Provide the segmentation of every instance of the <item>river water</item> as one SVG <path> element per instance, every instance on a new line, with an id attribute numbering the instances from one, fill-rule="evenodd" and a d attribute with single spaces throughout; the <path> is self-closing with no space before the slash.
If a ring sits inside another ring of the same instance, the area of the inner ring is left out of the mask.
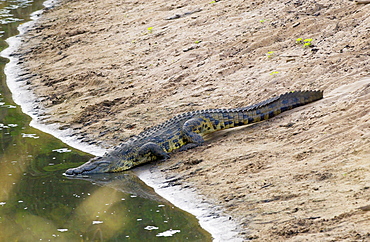
<path id="1" fill-rule="evenodd" d="M 211 241 L 211 235 L 200 227 L 197 219 L 192 215 L 177 208 L 154 192 L 154 190 L 147 186 L 131 172 L 98 176 L 82 179 L 68 179 L 61 174 L 69 167 L 74 167 L 87 161 L 92 156 L 70 147 L 51 135 L 42 132 L 29 125 L 31 118 L 23 113 L 18 105 L 13 102 L 10 92 L 6 85 L 6 78 L 4 74 L 4 67 L 8 60 L 1 57 L 0 62 L 0 76 L 1 80 L 0 91 L 0 241 L 123 241 L 127 240 L 136 241 Z M 8 37 L 18 34 L 17 28 L 19 24 L 29 21 L 29 17 L 32 12 L 43 8 L 43 1 L 19 0 L 12 0 L 8 1 L 0 0 L 0 49 L 3 50 L 7 45 L 5 41 Z"/>

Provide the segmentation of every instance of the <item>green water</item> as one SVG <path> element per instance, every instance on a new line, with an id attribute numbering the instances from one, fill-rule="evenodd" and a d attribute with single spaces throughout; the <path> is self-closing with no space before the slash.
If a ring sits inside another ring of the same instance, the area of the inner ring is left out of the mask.
<path id="1" fill-rule="evenodd" d="M 177 208 L 156 194 L 131 172 L 110 175 L 96 176 L 92 179 L 68 179 L 61 174 L 69 167 L 74 167 L 87 161 L 91 156 L 78 150 L 71 148 L 54 137 L 29 126 L 30 118 L 21 112 L 20 108 L 12 101 L 10 92 L 6 86 L 6 81 L 3 70 L 7 60 L 1 57 L 0 62 L 0 75 L 1 79 L 0 92 L 0 241 L 126 241 L 211 241 L 210 235 L 200 227 L 195 217 Z M 21 23 L 29 20 L 29 15 L 36 10 L 43 8 L 42 1 L 0 1 L 0 50 L 6 48 L 5 39 L 17 34 L 16 27 Z"/>

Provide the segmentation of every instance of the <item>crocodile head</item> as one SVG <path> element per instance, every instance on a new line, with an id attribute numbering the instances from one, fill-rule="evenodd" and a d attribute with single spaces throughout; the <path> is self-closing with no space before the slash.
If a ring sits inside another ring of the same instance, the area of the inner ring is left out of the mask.
<path id="1" fill-rule="evenodd" d="M 140 150 L 139 152 L 138 149 L 132 148 L 136 146 L 131 143 L 123 143 L 122 145 L 106 154 L 101 157 L 96 157 L 91 159 L 87 162 L 75 168 L 71 168 L 65 171 L 65 175 L 69 176 L 73 176 L 86 175 L 100 173 L 106 173 L 119 172 L 130 169 L 135 166 L 151 161 L 155 158 L 149 151 L 144 154 L 140 154 Z"/>
<path id="2" fill-rule="evenodd" d="M 91 159 L 87 162 L 75 168 L 71 168 L 66 171 L 65 174 L 69 176 L 83 175 L 90 174 L 101 173 L 112 172 L 111 168 L 112 164 L 112 162 L 104 157 L 96 157 Z"/>

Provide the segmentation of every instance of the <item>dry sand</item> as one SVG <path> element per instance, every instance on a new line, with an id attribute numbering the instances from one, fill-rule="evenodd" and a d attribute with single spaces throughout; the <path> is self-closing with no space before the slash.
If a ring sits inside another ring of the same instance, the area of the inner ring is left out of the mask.
<path id="1" fill-rule="evenodd" d="M 245 127 L 215 134 L 201 147 L 172 155 L 170 160 L 153 164 L 163 172 L 174 185 L 194 187 L 212 203 L 223 206 L 225 212 L 240 224 L 243 237 L 260 241 L 276 240 L 293 241 L 313 240 L 322 241 L 370 241 L 370 235 L 370 30 L 370 4 L 357 4 L 350 0 L 234 1 L 146 1 L 81 0 L 64 2 L 58 7 L 48 10 L 34 28 L 28 32 L 19 53 L 26 72 L 22 78 L 36 94 L 45 113 L 45 122 L 60 124 L 62 129 L 72 128 L 85 141 L 107 147 L 116 145 L 126 138 L 182 112 L 201 109 L 245 106 L 291 90 L 324 89 L 324 99 L 285 113 L 268 121 Z M 302 43 L 296 43 L 297 38 L 312 39 L 311 45 L 305 48 Z"/>

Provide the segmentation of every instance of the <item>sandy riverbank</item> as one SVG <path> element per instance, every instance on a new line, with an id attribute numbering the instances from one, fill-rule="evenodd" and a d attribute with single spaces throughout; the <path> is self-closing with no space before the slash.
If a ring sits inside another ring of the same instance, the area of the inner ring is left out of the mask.
<path id="1" fill-rule="evenodd" d="M 370 102 L 369 58 L 370 54 L 370 5 L 338 0 L 332 1 L 216 1 L 91 1 L 76 1 L 64 1 L 61 6 L 47 11 L 35 27 L 27 33 L 20 50 L 22 63 L 28 73 L 21 77 L 38 97 L 46 115 L 44 122 L 59 124 L 62 129 L 70 128 L 88 143 L 96 143 L 106 148 L 117 144 L 125 138 L 182 112 L 207 108 L 244 106 L 290 90 L 323 89 L 325 99 L 285 113 L 269 121 L 243 128 L 215 134 L 203 147 L 175 154 L 166 162 L 152 165 L 169 179 L 173 186 L 191 186 L 215 205 L 221 205 L 243 228 L 245 238 L 260 240 L 369 240 L 370 213 L 360 207 L 370 206 Z M 304 48 L 302 43 L 296 43 L 297 38 L 312 39 L 310 47 Z M 178 14 L 179 18 L 170 19 Z"/>

